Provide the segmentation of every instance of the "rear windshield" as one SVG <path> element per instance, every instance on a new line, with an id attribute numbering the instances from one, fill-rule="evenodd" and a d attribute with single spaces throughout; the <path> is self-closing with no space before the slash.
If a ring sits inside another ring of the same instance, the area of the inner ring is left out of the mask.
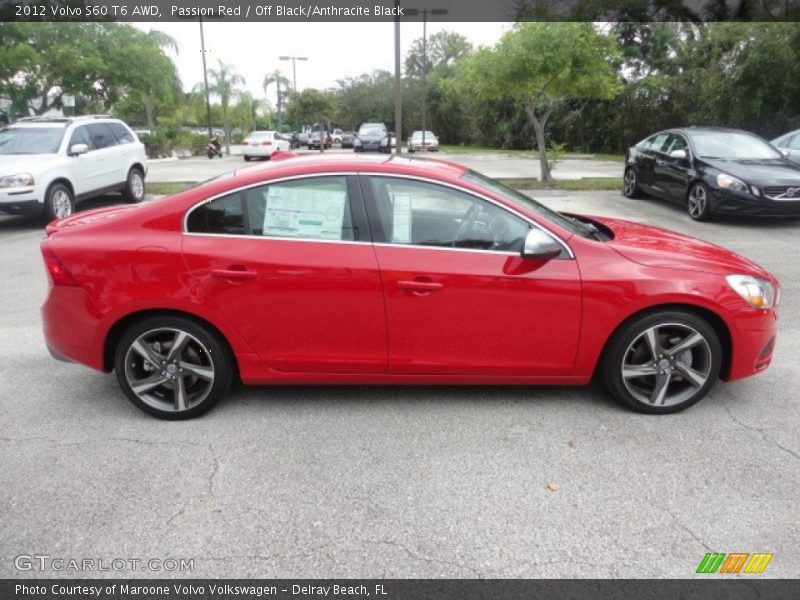
<path id="1" fill-rule="evenodd" d="M 64 127 L 56 128 L 22 127 L 10 127 L 0 130 L 0 154 L 52 154 L 57 153 L 62 141 L 65 131 Z"/>

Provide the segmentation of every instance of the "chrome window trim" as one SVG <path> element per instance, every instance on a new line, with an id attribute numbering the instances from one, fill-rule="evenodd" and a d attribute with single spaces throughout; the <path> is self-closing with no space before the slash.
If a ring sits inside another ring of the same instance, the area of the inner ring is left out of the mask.
<path id="1" fill-rule="evenodd" d="M 416 180 L 450 188 L 473 197 L 486 201 L 512 214 L 545 233 L 565 249 L 570 259 L 574 259 L 575 255 L 568 244 L 557 235 L 542 226 L 537 222 L 514 209 L 487 196 L 451 183 L 421 176 L 390 173 L 358 172 L 359 175 L 367 176 L 388 177 Z M 521 253 L 514 252 L 490 250 L 451 248 L 440 246 L 424 246 L 412 244 L 396 244 L 385 242 L 373 244 L 379 246 L 426 248 L 435 249 L 504 254 L 519 256 Z"/>

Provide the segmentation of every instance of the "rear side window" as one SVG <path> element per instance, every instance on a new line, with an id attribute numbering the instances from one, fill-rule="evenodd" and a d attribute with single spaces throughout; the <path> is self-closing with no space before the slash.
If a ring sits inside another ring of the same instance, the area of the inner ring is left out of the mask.
<path id="1" fill-rule="evenodd" d="M 107 124 L 101 123 L 87 125 L 87 127 L 95 148 L 100 149 L 117 145 L 117 138 Z"/>
<path id="2" fill-rule="evenodd" d="M 246 233 L 243 215 L 243 209 L 241 195 L 237 192 L 214 200 L 198 207 L 189 214 L 187 225 L 187 231 L 194 233 L 242 235 Z"/>
<path id="3" fill-rule="evenodd" d="M 120 123 L 109 123 L 108 125 L 115 135 L 118 141 L 118 143 L 122 144 L 133 143 L 134 139 L 133 135 L 125 126 Z"/>

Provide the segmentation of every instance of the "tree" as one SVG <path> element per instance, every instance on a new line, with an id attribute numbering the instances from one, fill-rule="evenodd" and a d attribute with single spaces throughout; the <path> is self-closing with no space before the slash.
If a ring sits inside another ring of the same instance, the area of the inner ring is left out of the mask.
<path id="1" fill-rule="evenodd" d="M 239 94 L 237 87 L 245 84 L 245 79 L 240 75 L 236 73 L 232 65 L 225 64 L 220 60 L 218 60 L 218 69 L 208 69 L 208 75 L 211 80 L 209 87 L 209 91 L 219 97 L 222 110 L 223 126 L 226 148 L 226 154 L 230 155 L 230 129 L 228 117 L 228 111 L 231 99 Z"/>
<path id="2" fill-rule="evenodd" d="M 282 126 L 282 106 L 283 102 L 282 87 L 283 85 L 284 89 L 289 89 L 290 82 L 277 68 L 274 71 L 266 75 L 263 82 L 263 88 L 265 93 L 268 93 L 268 89 L 270 85 L 275 84 L 277 93 L 278 130 L 280 130 Z"/>
<path id="3" fill-rule="evenodd" d="M 609 98 L 614 96 L 620 87 L 615 67 L 616 49 L 613 38 L 599 34 L 590 23 L 517 23 L 512 30 L 505 34 L 493 50 L 483 48 L 465 61 L 460 88 L 466 93 L 472 93 L 479 99 L 490 101 L 513 100 L 520 103 L 535 132 L 535 145 L 539 152 L 542 181 L 549 183 L 553 182 L 547 157 L 546 128 L 553 111 L 571 98 Z"/>
<path id="4" fill-rule="evenodd" d="M 459 33 L 447 31 L 439 31 L 429 36 L 427 42 L 427 69 L 423 55 L 423 38 L 415 39 L 405 58 L 405 73 L 407 77 L 418 80 L 422 78 L 424 73 L 429 73 L 433 71 L 452 73 L 453 68 L 457 62 L 471 54 L 473 47 L 466 37 Z"/>
<path id="5" fill-rule="evenodd" d="M 390 72 L 382 70 L 375 71 L 337 81 L 338 86 L 335 118 L 341 126 L 354 129 L 364 122 L 383 122 L 388 124 L 394 121 L 394 77 Z"/>
<path id="6" fill-rule="evenodd" d="M 291 120 L 299 123 L 308 124 L 317 123 L 323 121 L 327 121 L 333 118 L 334 110 L 334 105 L 333 94 L 324 92 L 311 88 L 306 88 L 302 92 L 291 95 L 291 101 L 288 106 L 287 112 Z"/>

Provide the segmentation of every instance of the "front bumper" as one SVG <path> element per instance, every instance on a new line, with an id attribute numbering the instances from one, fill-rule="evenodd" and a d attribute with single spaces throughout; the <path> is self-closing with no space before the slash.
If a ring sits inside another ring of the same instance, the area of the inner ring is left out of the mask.
<path id="1" fill-rule="evenodd" d="M 38 194 L 36 186 L 31 186 L 27 188 L 7 188 L 0 190 L 0 212 L 15 215 L 38 215 L 42 213 L 44 206 L 43 201 L 39 198 L 44 194 Z"/>
<path id="2" fill-rule="evenodd" d="M 775 351 L 777 313 L 775 309 L 767 310 L 754 310 L 746 309 L 733 316 L 728 322 L 730 328 L 732 347 L 731 358 L 726 380 L 735 380 L 751 376 L 765 370 L 771 362 Z"/>
<path id="3" fill-rule="evenodd" d="M 760 216 L 779 216 L 800 217 L 800 197 L 796 200 L 772 200 L 761 193 L 757 196 L 741 192 L 712 188 L 712 204 L 715 213 L 723 215 Z"/>

